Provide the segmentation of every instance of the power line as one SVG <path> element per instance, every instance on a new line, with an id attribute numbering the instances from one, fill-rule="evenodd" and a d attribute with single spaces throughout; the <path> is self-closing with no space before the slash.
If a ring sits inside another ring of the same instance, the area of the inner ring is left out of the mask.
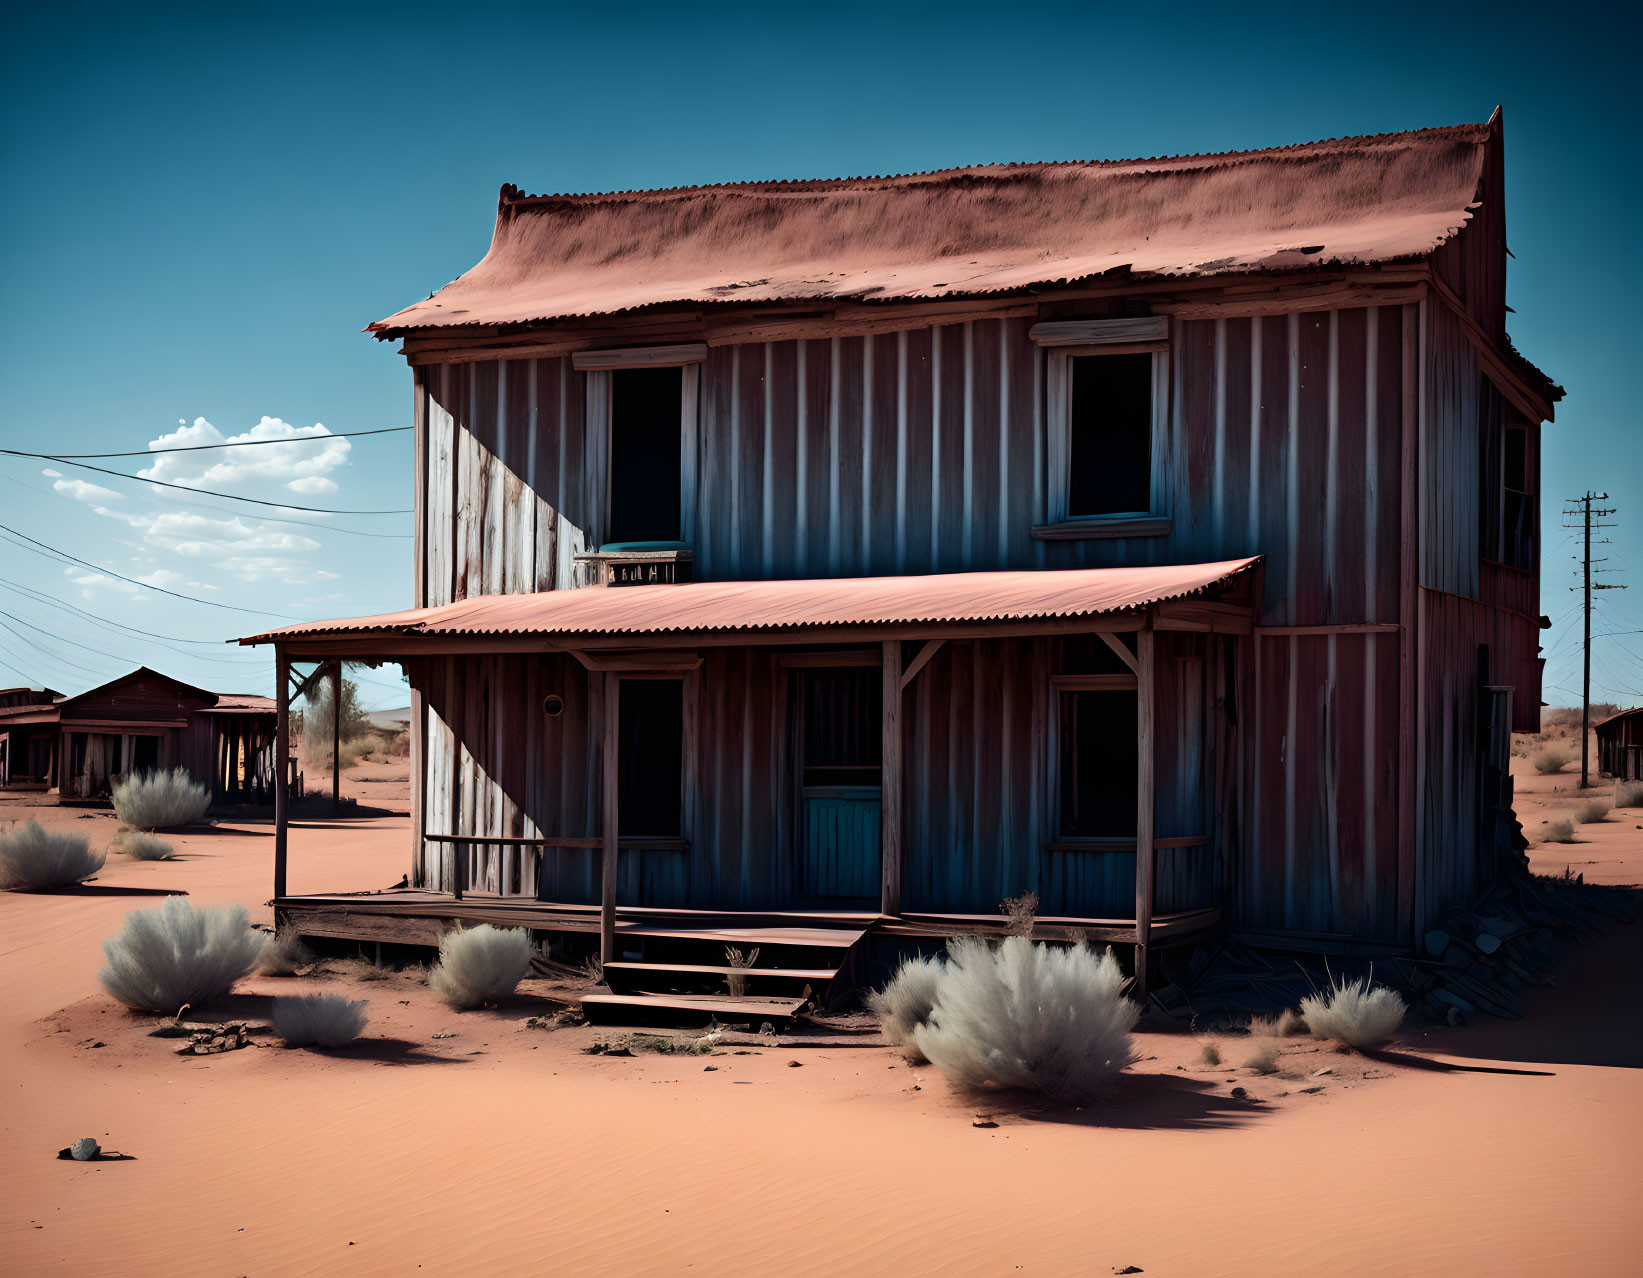
<path id="1" fill-rule="evenodd" d="M 19 538 L 36 549 L 31 552 L 67 561 L 92 571 L 142 588 L 188 601 L 218 608 L 289 621 L 298 620 L 291 616 L 203 599 L 135 580 L 54 549 L 0 523 L 0 531 L 14 538 Z"/>
<path id="2" fill-rule="evenodd" d="M 402 426 L 349 432 L 329 432 L 319 435 L 295 436 L 283 439 L 267 439 L 232 441 L 216 444 L 183 446 L 135 451 L 56 455 L 50 455 L 0 448 L 0 453 L 23 457 L 62 461 L 75 458 L 84 459 L 96 459 L 126 457 L 146 457 L 175 453 L 269 445 L 314 442 L 343 438 L 352 438 L 409 431 L 415 427 Z"/>
<path id="3" fill-rule="evenodd" d="M 237 655 L 229 655 L 223 644 L 216 644 L 220 651 L 219 655 L 189 652 L 151 637 L 148 642 L 154 643 L 168 651 L 190 660 L 208 662 L 245 670 L 252 663 Z M 49 637 L 81 647 L 86 647 L 88 651 L 99 651 L 41 627 L 13 614 L 0 612 L 0 614 Z M 122 661 L 129 661 L 129 657 L 123 654 L 104 654 Z M 29 602 L 38 603 L 42 601 L 30 598 Z M 115 638 L 126 638 L 116 633 Z M 91 618 L 95 622 L 99 621 L 95 618 Z"/>
<path id="4" fill-rule="evenodd" d="M 125 631 L 151 639 L 206 646 L 220 649 L 233 640 L 201 640 L 149 632 L 108 620 L 47 593 L 1 577 L 0 583 L 18 590 L 38 601 L 69 609 L 84 616 L 95 623 Z"/>
<path id="5" fill-rule="evenodd" d="M 51 461 L 109 476 L 116 477 L 160 487 L 274 508 L 314 513 L 373 516 L 413 514 L 413 509 L 359 510 L 339 508 L 321 508 L 240 496 L 218 491 L 192 487 L 112 470 L 54 455 L 12 453 L 16 455 Z"/>

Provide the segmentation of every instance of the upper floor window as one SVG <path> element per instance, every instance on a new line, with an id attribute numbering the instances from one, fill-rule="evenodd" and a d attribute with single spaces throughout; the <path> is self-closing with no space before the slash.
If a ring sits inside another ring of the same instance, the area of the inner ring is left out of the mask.
<path id="1" fill-rule="evenodd" d="M 682 540 L 681 507 L 681 419 L 683 370 L 679 367 L 614 369 L 611 380 L 608 542 L 674 542 Z"/>
<path id="2" fill-rule="evenodd" d="M 1170 530 L 1163 508 L 1160 468 L 1167 396 L 1167 318 L 1139 317 L 1129 319 L 1037 324 L 1032 331 L 1034 340 L 1047 347 L 1046 420 L 1048 455 L 1045 524 L 1035 534 L 1050 537 L 1163 535 Z"/>

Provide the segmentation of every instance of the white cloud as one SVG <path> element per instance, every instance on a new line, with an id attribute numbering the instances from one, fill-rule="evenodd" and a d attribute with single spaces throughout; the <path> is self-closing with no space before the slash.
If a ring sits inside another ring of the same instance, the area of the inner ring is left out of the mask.
<path id="1" fill-rule="evenodd" d="M 175 449 L 196 445 L 253 444 L 247 447 L 218 449 L 210 452 L 176 452 L 157 457 L 150 466 L 138 472 L 142 477 L 185 486 L 230 491 L 242 490 L 248 495 L 266 496 L 269 483 L 286 485 L 296 491 L 334 492 L 337 485 L 323 477 L 349 463 L 350 441 L 333 436 L 322 424 L 300 428 L 266 415 L 253 429 L 237 435 L 225 436 L 204 417 L 149 442 L 150 450 Z M 331 486 L 304 489 L 297 485 L 316 479 Z M 320 440 L 324 442 L 263 443 L 267 441 Z"/>
<path id="2" fill-rule="evenodd" d="M 78 501 L 90 504 L 123 500 L 123 495 L 106 487 L 78 479 L 56 478 L 53 484 L 54 491 Z M 47 470 L 41 473 L 49 477 L 57 474 L 58 472 Z"/>
<path id="3" fill-rule="evenodd" d="M 309 475 L 289 482 L 286 487 L 295 492 L 306 495 L 329 495 L 338 491 L 338 485 L 331 479 L 315 475 Z"/>

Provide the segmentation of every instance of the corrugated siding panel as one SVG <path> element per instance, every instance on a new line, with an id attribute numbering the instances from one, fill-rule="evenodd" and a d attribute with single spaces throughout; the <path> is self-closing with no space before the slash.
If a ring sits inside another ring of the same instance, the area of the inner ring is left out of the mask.
<path id="1" fill-rule="evenodd" d="M 1480 596 L 1479 503 L 1479 414 L 1480 366 L 1456 319 L 1446 308 L 1428 303 L 1423 308 L 1425 331 L 1425 393 L 1420 474 L 1422 533 L 1420 585 L 1472 598 Z"/>

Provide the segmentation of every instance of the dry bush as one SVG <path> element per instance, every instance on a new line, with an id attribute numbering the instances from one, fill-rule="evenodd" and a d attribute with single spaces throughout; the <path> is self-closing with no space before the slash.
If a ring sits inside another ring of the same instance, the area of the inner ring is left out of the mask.
<path id="1" fill-rule="evenodd" d="M 1532 758 L 1533 765 L 1540 774 L 1557 774 L 1571 762 L 1574 756 L 1569 750 L 1557 745 L 1548 745 L 1536 753 Z"/>
<path id="2" fill-rule="evenodd" d="M 410 735 L 408 731 L 401 731 L 394 734 L 388 741 L 385 748 L 388 755 L 397 758 L 409 757 L 410 751 Z"/>
<path id="3" fill-rule="evenodd" d="M 1025 892 L 1020 895 L 1000 902 L 999 910 L 1010 919 L 1007 926 L 1008 934 L 1012 935 L 1031 936 L 1036 920 L 1039 903 L 1039 898 L 1035 892 Z"/>
<path id="4" fill-rule="evenodd" d="M 1252 1069 L 1262 1074 L 1277 1073 L 1281 1047 L 1276 1037 L 1264 1036 L 1251 1040 L 1245 1057 L 1241 1063 L 1244 1068 Z"/>
<path id="5" fill-rule="evenodd" d="M 1573 811 L 1573 819 L 1580 825 L 1600 823 L 1606 820 L 1610 810 L 1610 805 L 1599 800 L 1592 800 L 1577 806 Z"/>
<path id="6" fill-rule="evenodd" d="M 366 1001 L 351 1001 L 337 993 L 275 998 L 272 1002 L 270 1015 L 275 1032 L 290 1046 L 342 1047 L 357 1038 L 367 1023 Z"/>
<path id="7" fill-rule="evenodd" d="M 251 929 L 246 909 L 239 905 L 193 908 L 184 898 L 172 897 L 158 907 L 127 913 L 121 931 L 105 939 L 102 946 L 108 962 L 98 976 L 113 997 L 135 1008 L 174 1015 L 184 1004 L 197 1006 L 228 993 L 236 982 L 253 971 L 264 950 L 265 937 Z"/>
<path id="8" fill-rule="evenodd" d="M 747 977 L 743 971 L 755 967 L 760 950 L 756 947 L 746 956 L 739 947 L 726 946 L 724 951 L 727 965 L 737 971 L 726 976 L 727 995 L 736 999 L 745 996 L 747 991 Z"/>
<path id="9" fill-rule="evenodd" d="M 1615 788 L 1614 807 L 1643 807 L 1643 780 L 1637 781 L 1617 781 Z"/>
<path id="10" fill-rule="evenodd" d="M 356 766 L 361 759 L 382 749 L 383 739 L 372 732 L 344 740 L 340 746 L 340 758 L 341 766 L 344 770 Z"/>
<path id="11" fill-rule="evenodd" d="M 80 883 L 95 874 L 105 864 L 106 852 L 91 852 L 87 837 L 73 833 L 49 831 L 33 819 L 25 824 L 13 827 L 0 835 L 0 889 L 12 890 L 26 888 L 49 889 Z"/>
<path id="12" fill-rule="evenodd" d="M 120 841 L 120 850 L 133 859 L 146 861 L 174 859 L 174 848 L 170 843 L 152 834 L 139 831 L 134 831 L 123 836 Z"/>
<path id="13" fill-rule="evenodd" d="M 1309 1031 L 1316 1038 L 1337 1040 L 1351 1047 L 1362 1049 L 1374 1046 L 1389 1039 L 1401 1025 L 1406 1011 L 1405 1003 L 1398 993 L 1386 987 L 1373 985 L 1368 977 L 1357 981 L 1339 980 L 1324 992 L 1308 996 L 1302 1000 L 1301 1009 Z"/>
<path id="14" fill-rule="evenodd" d="M 204 817 L 210 806 L 210 795 L 207 787 L 193 781 L 187 769 L 179 766 L 168 771 L 163 769 L 129 776 L 112 787 L 112 800 L 118 820 L 135 830 L 151 831 L 195 824 Z"/>
<path id="15" fill-rule="evenodd" d="M 1575 826 L 1573 821 L 1569 820 L 1547 821 L 1542 832 L 1542 841 L 1550 843 L 1569 843 L 1575 840 Z"/>
<path id="16" fill-rule="evenodd" d="M 1306 1032 L 1305 1022 L 1294 1009 L 1285 1009 L 1276 1016 L 1252 1016 L 1248 1031 L 1252 1036 L 1281 1038 L 1296 1036 Z"/>
<path id="17" fill-rule="evenodd" d="M 1221 1065 L 1223 1057 L 1218 1045 L 1213 1042 L 1204 1042 L 1196 1063 L 1206 1067 L 1215 1067 Z"/>
<path id="18" fill-rule="evenodd" d="M 934 1007 L 944 964 L 940 958 L 917 957 L 905 959 L 884 990 L 869 994 L 866 1001 L 870 1011 L 879 1018 L 882 1032 L 888 1044 L 901 1048 L 904 1057 L 912 1063 L 922 1063 L 925 1058 L 914 1040 L 915 1030 L 927 1023 Z"/>
<path id="19" fill-rule="evenodd" d="M 528 931 L 517 928 L 497 928 L 486 923 L 476 927 L 448 933 L 441 939 L 438 962 L 429 975 L 428 984 L 454 1008 L 467 1009 L 495 1003 L 510 995 L 529 970 L 532 950 Z"/>
<path id="20" fill-rule="evenodd" d="M 302 942 L 300 937 L 294 929 L 287 927 L 267 938 L 256 970 L 259 975 L 275 977 L 287 977 L 296 975 L 297 971 L 315 962 L 315 957 Z"/>
<path id="21" fill-rule="evenodd" d="M 1035 944 L 1023 936 L 1009 936 L 996 944 L 974 937 L 951 941 L 929 1021 L 913 1030 L 917 1047 L 959 1087 L 993 1086 L 1036 1090 L 1065 1103 L 1095 1099 L 1136 1057 L 1130 1033 L 1140 1014 L 1141 1006 L 1123 997 L 1128 982 L 1110 951 L 1099 956 L 1084 945 L 1064 948 Z"/>

